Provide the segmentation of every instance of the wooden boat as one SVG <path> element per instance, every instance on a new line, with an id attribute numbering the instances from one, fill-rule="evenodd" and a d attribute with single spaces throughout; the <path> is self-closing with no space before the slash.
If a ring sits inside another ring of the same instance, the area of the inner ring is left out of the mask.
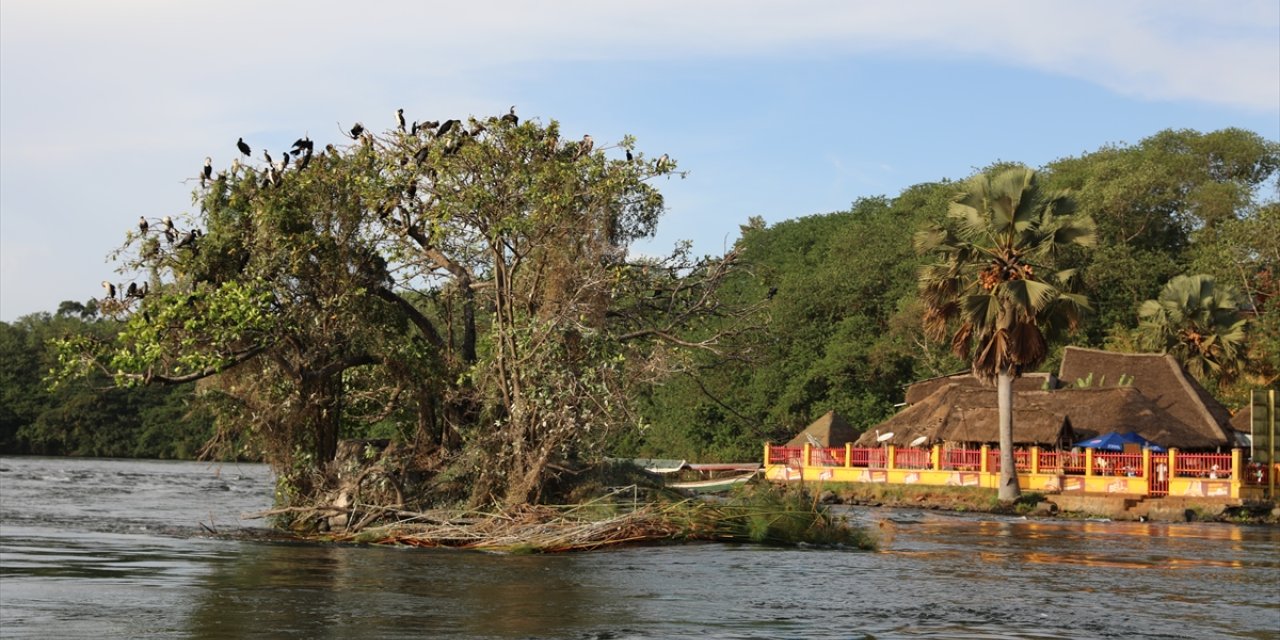
<path id="1" fill-rule="evenodd" d="M 728 491 L 737 486 L 747 482 L 758 473 L 754 471 L 743 475 L 684 482 L 667 483 L 667 487 L 698 493 L 715 493 Z"/>

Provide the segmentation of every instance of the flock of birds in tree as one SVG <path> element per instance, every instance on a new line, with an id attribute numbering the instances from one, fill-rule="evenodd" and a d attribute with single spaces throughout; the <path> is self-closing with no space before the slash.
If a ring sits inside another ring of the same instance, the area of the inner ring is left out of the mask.
<path id="1" fill-rule="evenodd" d="M 478 136 L 487 130 L 486 124 L 469 117 L 470 129 L 464 128 L 462 121 L 457 119 L 447 119 L 443 121 L 405 121 L 404 108 L 395 110 L 396 130 L 415 138 L 426 137 L 433 140 L 445 140 L 441 155 L 449 156 L 457 153 L 468 139 Z M 286 171 L 292 162 L 295 171 L 303 171 L 311 164 L 315 144 L 307 135 L 296 140 L 288 150 L 282 151 L 280 160 L 275 160 L 266 148 L 261 151 L 266 164 L 263 170 L 261 187 L 279 187 Z M 193 252 L 198 251 L 198 242 L 203 234 L 197 227 L 180 234 L 170 216 L 164 216 L 157 231 L 174 250 L 185 248 Z M 140 299 L 148 294 L 146 282 L 140 287 L 131 282 L 126 289 L 104 280 L 102 284 L 107 298 L 125 300 L 133 298 Z M 589 135 L 584 135 L 580 141 L 566 144 L 565 149 L 574 160 L 591 154 L 594 148 L 594 139 Z M 215 178 L 212 157 L 206 157 L 198 176 L 203 189 Z M 505 115 L 487 120 L 490 125 L 515 126 L 520 122 L 513 105 Z M 356 122 L 345 134 L 351 139 L 369 141 L 370 135 L 361 122 Z M 413 160 L 420 165 L 428 159 L 432 147 L 428 142 L 412 154 Z M 236 140 L 236 149 L 246 160 L 252 158 L 252 147 L 241 137 Z M 146 237 L 153 227 L 145 216 L 140 216 L 137 226 L 141 237 Z M 670 166 L 669 157 L 664 153 L 657 161 L 657 170 L 663 171 Z M 234 175 L 243 165 L 239 157 L 232 161 L 231 170 Z M 627 148 L 625 155 L 627 162 L 633 161 L 633 153 Z M 332 145 L 327 145 L 326 152 L 337 151 Z"/>

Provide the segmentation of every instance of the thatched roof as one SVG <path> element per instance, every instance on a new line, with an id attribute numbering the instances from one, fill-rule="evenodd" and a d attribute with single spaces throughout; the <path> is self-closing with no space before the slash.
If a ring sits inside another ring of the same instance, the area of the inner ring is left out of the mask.
<path id="1" fill-rule="evenodd" d="M 1176 418 L 1136 388 L 1128 387 L 1066 388 L 1053 391 L 1017 391 L 1014 402 L 1014 442 L 1021 447 L 1033 445 L 1066 447 L 1079 440 L 1113 431 L 1122 432 L 1132 431 L 1161 446 L 1189 449 L 1211 448 L 1220 445 L 1196 428 Z M 971 387 L 961 383 L 954 383 L 940 388 L 922 401 L 910 406 L 866 433 L 856 442 L 857 446 L 876 446 L 878 434 L 894 433 L 887 442 L 903 447 L 923 435 L 927 444 L 939 442 L 972 443 L 995 443 L 999 441 L 996 391 L 988 387 Z"/>
<path id="2" fill-rule="evenodd" d="M 954 384 L 976 388 L 980 387 L 994 388 L 993 384 L 985 384 L 969 372 L 963 372 L 945 376 L 937 377 L 916 382 L 907 387 L 905 401 L 909 404 L 917 404 L 936 391 L 948 385 Z M 1022 375 L 1014 380 L 1014 391 L 1030 391 L 1041 390 L 1045 388 L 1050 379 L 1050 373 L 1032 373 Z"/>
<path id="3" fill-rule="evenodd" d="M 1066 347 L 1059 375 L 1064 384 L 1070 385 L 1080 379 L 1086 379 L 1092 374 L 1093 385 L 1116 387 L 1122 375 L 1132 379 L 1130 387 L 1138 390 L 1162 410 L 1191 428 L 1197 436 L 1190 439 L 1203 444 L 1176 444 L 1166 445 L 1154 438 L 1149 438 L 1163 445 L 1193 448 L 1208 448 L 1228 445 L 1232 440 L 1227 431 L 1230 418 L 1229 412 L 1186 372 L 1172 356 L 1161 354 L 1127 354 L 1072 347 Z"/>
<path id="4" fill-rule="evenodd" d="M 995 388 L 980 386 L 971 386 L 963 382 L 954 382 L 937 388 L 932 394 L 863 434 L 855 445 L 862 447 L 877 446 L 881 434 L 893 433 L 892 437 L 881 443 L 908 446 L 922 436 L 926 439 L 920 447 L 940 442 L 999 442 Z M 1015 445 L 1067 446 L 1076 438 L 1071 423 L 1064 412 L 1036 403 L 1024 402 L 1023 398 L 1030 394 L 1043 394 L 1048 392 L 1019 392 L 1014 411 Z"/>
<path id="5" fill-rule="evenodd" d="M 1232 417 L 1229 423 L 1230 427 L 1237 432 L 1248 434 L 1252 434 L 1252 411 L 1250 405 L 1245 405 L 1236 412 Z"/>
<path id="6" fill-rule="evenodd" d="M 859 434 L 845 419 L 833 411 L 829 411 L 809 425 L 787 444 L 788 447 L 802 447 L 808 440 L 807 435 L 814 437 L 823 447 L 840 447 L 857 439 Z"/>
<path id="7" fill-rule="evenodd" d="M 1132 387 L 1109 387 L 1105 388 L 1066 388 L 1045 394 L 1041 401 L 1058 408 L 1069 416 L 1074 430 L 1081 439 L 1113 432 L 1134 432 L 1160 446 L 1187 449 L 1201 449 L 1219 446 L 1219 442 L 1203 433 L 1201 429 L 1189 424 L 1168 412 L 1139 389 Z"/>

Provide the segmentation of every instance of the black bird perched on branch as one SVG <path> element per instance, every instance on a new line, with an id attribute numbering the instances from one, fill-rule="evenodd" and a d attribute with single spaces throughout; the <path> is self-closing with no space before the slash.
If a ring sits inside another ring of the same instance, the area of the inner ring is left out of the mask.
<path id="1" fill-rule="evenodd" d="M 399 131 L 403 132 L 406 128 L 406 122 L 403 114 L 404 110 L 403 108 L 398 108 L 395 113 L 397 123 L 397 127 Z"/>
<path id="2" fill-rule="evenodd" d="M 115 285 L 105 280 L 101 283 L 107 298 L 114 299 L 116 295 L 116 289 Z"/>
<path id="3" fill-rule="evenodd" d="M 212 170 L 213 170 L 211 157 L 206 157 L 202 172 L 203 179 L 206 180 L 210 179 L 212 175 Z"/>
<path id="4" fill-rule="evenodd" d="M 244 142 L 242 137 L 237 140 L 237 148 L 243 155 L 247 157 L 251 156 L 251 149 L 249 145 Z"/>
<path id="5" fill-rule="evenodd" d="M 311 160 L 312 154 L 309 148 L 306 152 L 297 163 L 296 168 L 297 171 L 301 171 L 307 168 Z"/>
<path id="6" fill-rule="evenodd" d="M 447 133 L 455 127 L 461 124 L 460 120 L 453 119 L 449 119 L 440 125 L 436 134 L 437 137 L 445 135 Z"/>
<path id="7" fill-rule="evenodd" d="M 288 165 L 290 160 L 290 156 L 289 152 L 285 151 L 286 152 L 282 152 L 282 157 L 281 170 L 285 169 Z"/>
<path id="8" fill-rule="evenodd" d="M 417 151 L 414 155 L 414 159 L 417 164 L 421 164 L 426 161 L 428 157 L 430 149 L 429 145 L 425 145 Z"/>
<path id="9" fill-rule="evenodd" d="M 135 282 L 131 282 L 128 286 L 125 293 L 125 298 L 130 298 L 139 297 L 138 292 L 138 288 Z"/>
<path id="10" fill-rule="evenodd" d="M 304 150 L 308 152 L 313 151 L 314 143 L 307 137 L 296 139 L 292 146 L 293 151 L 295 155 Z"/>
<path id="11" fill-rule="evenodd" d="M 519 121 L 519 117 L 515 115 L 515 105 L 512 105 L 509 110 L 508 114 L 502 116 L 501 118 L 502 122 L 507 123 L 513 125 L 518 125 Z"/>
<path id="12" fill-rule="evenodd" d="M 359 138 L 364 131 L 364 127 L 361 123 L 357 122 L 350 130 L 349 134 L 351 139 L 355 140 Z"/>
<path id="13" fill-rule="evenodd" d="M 269 153 L 269 150 L 263 148 L 263 155 L 266 162 L 270 166 L 273 162 L 273 160 Z"/>
<path id="14" fill-rule="evenodd" d="M 170 216 L 167 215 L 163 217 L 162 221 L 164 228 L 163 232 L 167 241 L 171 243 L 174 242 L 177 237 L 177 233 Z"/>
<path id="15" fill-rule="evenodd" d="M 185 233 L 175 246 L 175 249 L 192 245 L 196 238 L 196 230 L 192 229 Z"/>
<path id="16" fill-rule="evenodd" d="M 627 149 L 626 151 L 625 149 L 625 156 L 627 161 L 629 162 L 633 161 L 633 155 L 631 151 L 632 150 Z"/>
<path id="17" fill-rule="evenodd" d="M 139 216 L 138 225 L 141 234 L 145 235 L 147 233 L 149 226 L 148 222 L 144 216 Z"/>

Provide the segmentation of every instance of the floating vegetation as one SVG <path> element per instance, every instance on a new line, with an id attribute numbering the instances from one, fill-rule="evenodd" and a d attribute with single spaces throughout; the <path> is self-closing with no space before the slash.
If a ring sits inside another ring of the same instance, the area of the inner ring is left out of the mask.
<path id="1" fill-rule="evenodd" d="M 329 532 L 316 539 L 343 542 L 466 549 L 505 553 L 550 553 L 591 550 L 626 545 L 696 542 L 752 543 L 776 545 L 817 545 L 867 550 L 875 547 L 870 536 L 844 519 L 831 514 L 805 493 L 765 484 L 750 485 L 723 502 L 694 499 L 672 500 L 663 496 L 639 501 L 632 487 L 617 488 L 601 497 L 573 505 L 527 505 L 489 512 L 446 510 L 419 512 L 363 507 L 346 513 L 348 522 L 368 523 L 355 528 Z M 278 509 L 257 516 L 278 515 Z"/>

